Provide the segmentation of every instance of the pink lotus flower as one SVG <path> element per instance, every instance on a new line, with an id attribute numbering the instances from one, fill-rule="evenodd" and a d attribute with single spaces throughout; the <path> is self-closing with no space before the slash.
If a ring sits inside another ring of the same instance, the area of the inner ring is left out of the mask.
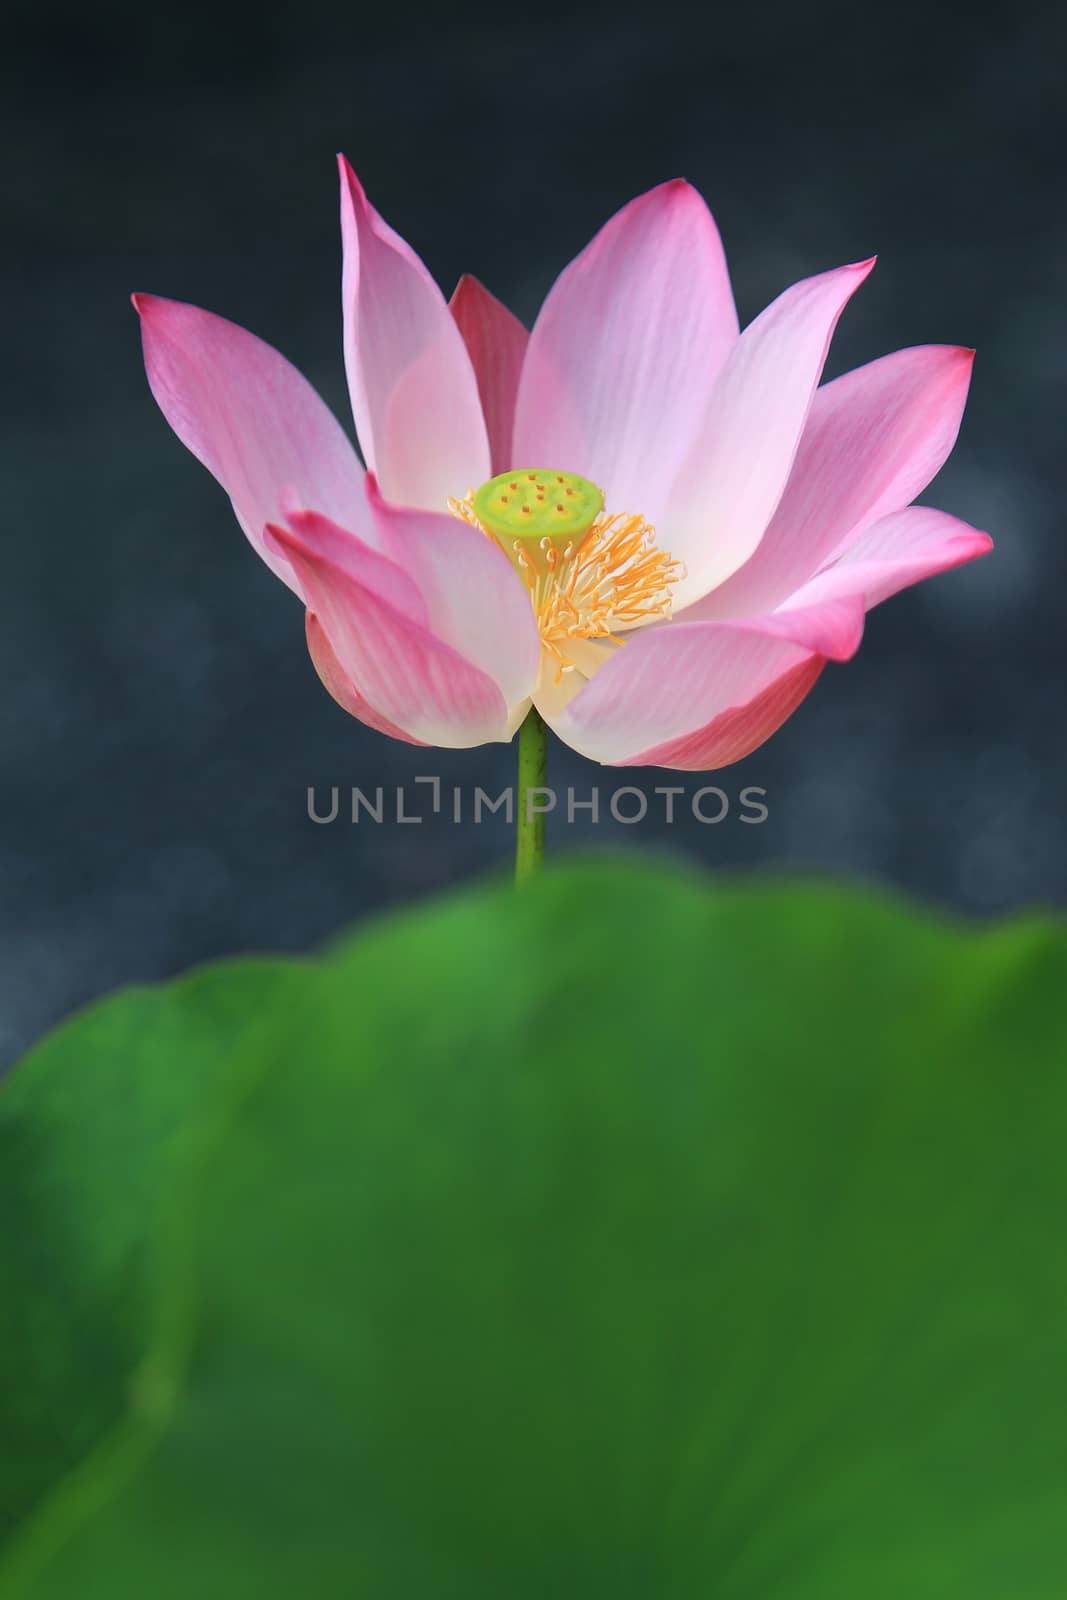
<path id="1" fill-rule="evenodd" d="M 706 203 L 685 181 L 672 181 L 635 199 L 612 218 L 555 282 L 531 334 L 477 280 L 465 276 L 448 304 L 419 258 L 376 212 L 341 158 L 344 342 L 348 383 L 366 474 L 342 428 L 302 376 L 275 350 L 232 323 L 188 305 L 139 294 L 148 382 L 174 431 L 226 489 L 249 542 L 305 605 L 308 647 L 322 681 L 341 706 L 372 728 L 413 743 L 461 747 L 510 738 L 532 703 L 561 738 L 595 762 L 708 770 L 741 759 L 771 735 L 812 688 L 827 660 L 847 660 L 859 646 L 866 610 L 905 586 L 987 552 L 990 538 L 943 512 L 909 504 L 944 463 L 958 432 L 974 352 L 946 345 L 904 349 L 818 387 L 834 324 L 874 262 L 846 266 L 794 284 L 740 333 L 721 243 Z"/>

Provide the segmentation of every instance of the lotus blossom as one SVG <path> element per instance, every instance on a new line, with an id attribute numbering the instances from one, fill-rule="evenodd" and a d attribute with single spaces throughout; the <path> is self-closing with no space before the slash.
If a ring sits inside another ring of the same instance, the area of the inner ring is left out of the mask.
<path id="1" fill-rule="evenodd" d="M 908 585 L 985 553 L 989 537 L 944 512 L 910 504 L 944 463 L 958 433 L 974 351 L 943 345 L 903 349 L 819 386 L 834 325 L 874 260 L 826 271 L 791 286 L 740 332 L 720 236 L 704 200 L 685 180 L 669 181 L 623 206 L 556 280 L 530 333 L 478 280 L 465 275 L 448 303 L 415 251 L 375 212 L 348 163 L 341 157 L 344 353 L 355 426 L 367 470 L 328 407 L 280 353 L 233 323 L 186 304 L 138 294 L 148 382 L 172 429 L 226 489 L 248 541 L 305 606 L 308 649 L 321 680 L 341 707 L 375 730 L 415 744 L 462 747 L 511 738 L 532 704 L 560 738 L 597 763 L 709 770 L 741 759 L 769 737 L 809 693 L 827 661 L 846 661 L 859 648 L 866 610 Z"/>

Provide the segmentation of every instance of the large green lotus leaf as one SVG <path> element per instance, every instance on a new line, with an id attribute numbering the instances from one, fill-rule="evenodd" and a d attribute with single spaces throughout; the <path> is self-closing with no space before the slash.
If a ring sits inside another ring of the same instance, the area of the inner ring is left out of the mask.
<path id="1" fill-rule="evenodd" d="M 714 1597 L 737 1600 L 1063 1600 L 1067 1578 L 1067 936 L 1037 920 L 986 933 L 942 925 L 870 896 L 807 888 L 708 887 L 647 869 L 604 864 L 550 874 L 522 894 L 484 889 L 377 928 L 303 973 L 227 1066 L 211 1136 L 196 1140 L 195 1182 L 157 1186 L 162 1216 L 147 1242 L 171 1291 L 158 1297 L 123 1413 L 12 1546 L 0 1593 L 24 1600 L 294 1597 Z M 23 1067 L 22 1114 L 68 1069 L 81 1073 L 82 1178 L 65 1186 L 83 1216 L 71 1250 L 101 1252 L 94 1233 L 117 1226 L 89 1164 L 110 1147 L 91 1125 L 95 1064 L 74 1025 L 52 1043 L 51 1074 Z M 43 1160 L 62 1166 L 76 1137 L 53 1115 Z"/>
<path id="2" fill-rule="evenodd" d="M 57 1480 L 109 1434 L 126 1407 L 129 1385 L 149 1349 L 160 1294 L 169 1295 L 175 1278 L 169 1264 L 161 1270 L 161 1238 L 173 1213 L 174 1186 L 199 1169 L 202 1145 L 219 1124 L 243 1040 L 261 1025 L 265 1008 L 280 1003 L 301 974 L 299 964 L 251 960 L 202 969 L 167 987 L 131 989 L 93 1007 L 47 1038 L 0 1086 L 0 1521 L 0 1543 L 11 1535 Z"/>

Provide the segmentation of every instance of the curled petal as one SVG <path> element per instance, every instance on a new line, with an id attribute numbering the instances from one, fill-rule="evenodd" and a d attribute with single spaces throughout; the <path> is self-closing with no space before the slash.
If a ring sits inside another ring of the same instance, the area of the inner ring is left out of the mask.
<path id="1" fill-rule="evenodd" d="M 863 605 L 853 596 L 787 613 L 721 622 L 672 623 L 631 637 L 561 711 L 546 704 L 544 713 L 559 736 L 587 757 L 608 765 L 665 765 L 703 769 L 737 759 L 768 737 L 808 691 L 826 659 L 847 660 L 859 646 L 863 628 Z M 788 686 L 778 683 L 789 673 Z"/>
<path id="2" fill-rule="evenodd" d="M 448 498 L 483 482 L 489 475 L 489 448 L 474 371 L 459 329 L 437 285 L 417 255 L 375 212 L 347 161 L 340 156 L 345 361 L 357 432 L 367 465 L 375 471 L 383 491 L 393 503 L 442 510 Z"/>
<path id="3" fill-rule="evenodd" d="M 423 744 L 377 713 L 360 693 L 339 662 L 322 627 L 314 613 L 308 611 L 306 615 L 306 634 L 309 653 L 319 679 L 333 699 L 348 713 L 376 731 L 401 741 L 417 745 Z"/>
<path id="4" fill-rule="evenodd" d="M 430 629 L 426 608 L 412 581 L 400 568 L 314 513 L 303 513 L 290 517 L 288 526 L 272 525 L 270 535 L 291 562 L 308 604 L 331 647 L 326 672 L 350 682 L 377 719 L 393 725 L 413 741 L 448 747 L 466 747 L 507 737 L 508 709 L 500 690 L 491 678 Z"/>
<path id="5" fill-rule="evenodd" d="M 747 702 L 715 716 L 706 724 L 685 735 L 664 742 L 624 761 L 619 765 L 658 766 L 679 770 L 708 771 L 728 766 L 748 756 L 774 734 L 797 708 L 815 685 L 826 663 L 826 657 L 809 655 L 784 668 Z"/>
<path id="6" fill-rule="evenodd" d="M 514 566 L 496 543 L 478 529 L 447 514 L 399 508 L 385 502 L 373 474 L 367 474 L 367 496 L 383 548 L 416 585 L 425 609 L 427 626 L 496 682 L 510 707 L 529 698 L 540 667 L 541 644 L 528 593 Z"/>
<path id="7" fill-rule="evenodd" d="M 256 551 L 289 588 L 299 588 L 285 555 L 269 546 L 263 533 L 268 523 L 279 519 L 286 504 L 313 505 L 341 523 L 360 526 L 368 522 L 362 492 L 363 469 L 344 431 L 306 379 L 276 350 L 234 323 L 193 306 L 140 293 L 132 298 L 141 320 L 146 371 L 152 392 L 176 434 L 228 492 L 239 522 Z"/>

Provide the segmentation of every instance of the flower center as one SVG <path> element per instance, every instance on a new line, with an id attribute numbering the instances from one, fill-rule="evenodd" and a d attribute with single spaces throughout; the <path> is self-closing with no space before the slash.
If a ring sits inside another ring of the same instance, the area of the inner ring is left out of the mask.
<path id="1" fill-rule="evenodd" d="M 638 514 L 605 515 L 602 490 L 580 475 L 556 470 L 524 469 L 498 475 L 462 499 L 449 498 L 448 511 L 486 533 L 510 556 L 527 585 L 544 647 L 556 662 L 556 683 L 575 666 L 569 646 L 576 640 L 612 638 L 649 620 L 671 616 L 671 587 L 684 573 L 683 566 L 655 545 L 654 530 Z"/>
<path id="2" fill-rule="evenodd" d="M 515 538 L 539 540 L 547 536 L 558 549 L 585 534 L 604 507 L 604 495 L 591 481 L 574 473 L 525 470 L 520 472 L 500 474 L 481 486 L 473 497 L 473 510 L 480 524 L 507 548 Z"/>

